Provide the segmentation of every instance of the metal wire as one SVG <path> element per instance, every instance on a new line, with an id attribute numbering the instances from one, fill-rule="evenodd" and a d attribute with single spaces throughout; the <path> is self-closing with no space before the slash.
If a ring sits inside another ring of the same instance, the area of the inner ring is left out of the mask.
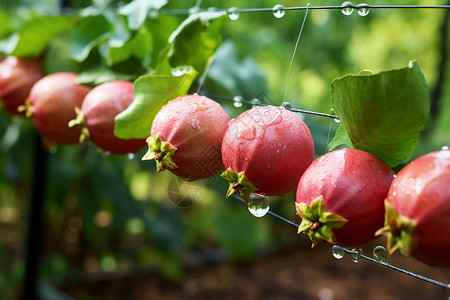
<path id="1" fill-rule="evenodd" d="M 446 289 L 450 289 L 450 286 L 446 284 L 424 276 L 419 274 L 414 273 L 392 265 L 375 259 L 366 255 L 360 254 L 361 258 L 366 260 L 372 262 L 399 272 L 432 284 L 440 287 Z M 299 227 L 299 224 L 285 218 L 277 213 L 273 212 L 269 209 L 267 213 L 276 218 L 284 222 L 297 228 Z M 238 195 L 234 194 L 232 196 L 246 205 L 248 205 L 244 199 Z M 345 253 L 350 254 L 354 253 L 355 250 L 348 249 L 342 248 Z"/>
<path id="2" fill-rule="evenodd" d="M 450 5 L 370 5 L 363 3 L 365 5 L 359 6 L 352 4 L 336 6 L 306 6 L 286 7 L 282 7 L 278 9 L 286 11 L 303 10 L 340 10 L 344 8 L 350 8 L 358 10 L 362 8 L 367 9 L 450 9 Z M 195 12 L 214 12 L 231 13 L 229 12 L 238 13 L 244 13 L 267 12 L 273 12 L 275 8 L 243 8 L 241 9 L 237 8 L 233 8 L 221 9 L 215 8 L 201 9 L 196 7 Z M 184 15 L 191 14 L 192 11 L 184 9 L 161 9 L 160 12 L 162 14 L 179 15 Z"/>

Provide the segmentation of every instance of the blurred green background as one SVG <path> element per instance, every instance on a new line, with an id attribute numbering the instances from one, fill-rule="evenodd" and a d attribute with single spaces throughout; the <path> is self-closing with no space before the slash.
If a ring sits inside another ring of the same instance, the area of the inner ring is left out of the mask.
<path id="1" fill-rule="evenodd" d="M 42 282 L 60 283 L 91 276 L 132 273 L 141 270 L 155 269 L 164 277 L 181 283 L 184 277 L 183 260 L 190 253 L 200 254 L 219 249 L 222 257 L 240 261 L 250 261 L 268 249 L 309 246 L 305 237 L 296 235 L 295 229 L 269 216 L 260 219 L 253 217 L 241 202 L 223 197 L 228 184 L 218 176 L 197 182 L 185 182 L 168 172 L 157 174 L 154 163 L 140 160 L 145 148 L 132 157 L 103 154 L 88 143 L 78 146 L 58 146 L 50 149 L 46 182 L 44 232 L 39 276 Z M 237 21 L 226 20 L 223 29 L 223 41 L 208 72 L 201 91 L 208 94 L 232 97 L 240 95 L 249 100 L 257 98 L 266 103 L 280 105 L 285 100 L 298 108 L 330 114 L 330 85 L 332 80 L 343 75 L 369 69 L 375 72 L 406 66 L 410 60 L 417 60 L 429 84 L 434 105 L 427 129 L 422 133 L 412 158 L 450 144 L 450 99 L 448 13 L 445 9 L 374 9 L 364 18 L 355 13 L 346 17 L 338 10 L 309 10 L 289 80 L 288 75 L 293 52 L 305 11 L 288 11 L 282 19 L 276 19 L 270 12 L 242 13 Z M 32 175 L 34 143 L 34 130 L 31 121 L 11 116 L 2 111 L 0 118 L 0 299 L 15 299 L 21 287 L 24 269 L 24 241 Z M 23 23 L 37 15 L 58 14 L 59 1 L 47 0 L 1 0 L 0 9 L 0 35 L 19 28 Z M 330 119 L 304 115 L 304 119 L 310 128 L 316 145 L 316 156 L 323 154 L 338 125 Z M 213 1 L 203 0 L 200 7 L 230 8 L 272 7 L 279 2 L 285 6 L 305 6 L 307 1 Z M 298 222 L 293 206 L 294 194 L 271 199 L 271 208 L 288 219 Z M 187 16 L 181 15 L 160 15 L 158 41 L 164 41 Z M 127 1 L 87 0 L 72 0 L 72 13 L 77 14 L 81 9 L 91 6 L 118 9 Z M 447 1 L 389 1 L 367 1 L 367 4 L 448 4 Z M 164 9 L 187 9 L 194 6 L 196 1 L 169 1 Z M 50 66 L 60 47 L 44 56 L 49 68 L 78 68 L 72 61 L 63 66 Z M 235 107 L 232 102 L 221 102 L 233 118 L 250 106 Z M 341 5 L 336 1 L 314 1 L 311 5 Z M 10 24 L 6 31 L 1 24 Z M 57 41 L 64 40 L 64 33 Z"/>

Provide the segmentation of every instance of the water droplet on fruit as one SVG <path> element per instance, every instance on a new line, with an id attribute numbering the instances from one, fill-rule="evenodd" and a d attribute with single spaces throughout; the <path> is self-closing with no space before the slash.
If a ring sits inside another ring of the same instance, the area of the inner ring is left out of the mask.
<path id="1" fill-rule="evenodd" d="M 362 3 L 357 5 L 357 11 L 360 16 L 366 16 L 368 15 L 370 11 L 370 7 L 369 5 L 365 3 Z"/>
<path id="2" fill-rule="evenodd" d="M 243 97 L 241 96 L 236 96 L 233 98 L 234 102 L 234 106 L 237 108 L 242 107 L 243 103 Z"/>
<path id="3" fill-rule="evenodd" d="M 356 248 L 351 251 L 351 258 L 353 262 L 357 263 L 361 261 L 362 257 L 362 252 L 363 252 L 361 248 Z"/>
<path id="4" fill-rule="evenodd" d="M 334 245 L 332 248 L 332 253 L 333 257 L 335 257 L 337 259 L 342 259 L 345 253 L 344 248 L 341 247 L 337 245 Z"/>
<path id="5" fill-rule="evenodd" d="M 266 168 L 269 168 L 270 170 L 271 166 L 270 164 L 266 164 Z"/>
<path id="6" fill-rule="evenodd" d="M 387 249 L 382 246 L 376 246 L 373 250 L 373 258 L 378 261 L 387 264 L 389 260 L 389 255 Z"/>
<path id="7" fill-rule="evenodd" d="M 269 202 L 269 197 L 259 194 L 255 193 L 251 193 L 249 197 L 250 198 L 250 202 L 248 206 L 248 209 L 250 213 L 256 217 L 261 217 L 265 216 L 270 209 Z"/>
<path id="8" fill-rule="evenodd" d="M 448 146 L 444 146 L 440 149 L 445 150 L 449 150 L 449 147 Z"/>
<path id="9" fill-rule="evenodd" d="M 239 139 L 252 140 L 255 138 L 255 128 L 253 127 L 244 131 L 239 135 Z"/>
<path id="10" fill-rule="evenodd" d="M 285 14 L 285 7 L 283 5 L 279 4 L 278 4 L 273 7 L 273 14 L 275 18 L 282 18 Z"/>
<path id="11" fill-rule="evenodd" d="M 353 12 L 353 4 L 349 1 L 347 1 L 341 4 L 341 11 L 344 15 L 348 15 L 347 16 L 352 14 Z"/>
<path id="12" fill-rule="evenodd" d="M 234 21 L 235 20 L 239 19 L 240 15 L 239 14 L 238 9 L 237 7 L 233 7 L 228 10 L 228 17 L 229 19 Z"/>
<path id="13" fill-rule="evenodd" d="M 191 127 L 194 129 L 198 129 L 199 127 L 199 120 L 195 119 L 193 121 L 192 119 Z"/>
<path id="14" fill-rule="evenodd" d="M 135 156 L 134 153 L 128 153 L 127 156 L 129 160 L 133 160 Z"/>

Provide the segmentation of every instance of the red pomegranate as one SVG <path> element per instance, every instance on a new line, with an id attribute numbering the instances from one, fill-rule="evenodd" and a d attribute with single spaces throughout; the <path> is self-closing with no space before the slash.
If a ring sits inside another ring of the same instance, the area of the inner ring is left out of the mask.
<path id="1" fill-rule="evenodd" d="M 88 139 L 93 142 L 96 146 L 105 151 L 116 154 L 123 154 L 134 153 L 145 146 L 145 139 L 120 139 L 114 135 L 115 117 L 129 106 L 133 100 L 133 83 L 127 81 L 117 80 L 101 84 L 92 89 L 85 97 L 80 109 L 77 109 L 77 118 L 69 122 L 69 127 L 79 126 L 83 129 L 80 138 L 81 141 Z"/>
<path id="2" fill-rule="evenodd" d="M 377 233 L 386 235 L 390 254 L 399 249 L 403 254 L 410 255 L 429 265 L 434 266 L 450 268 L 450 150 L 441 150 L 426 154 L 414 160 L 399 171 L 390 188 L 386 203 L 386 211 L 385 226 Z"/>
<path id="3" fill-rule="evenodd" d="M 220 149 L 223 136 L 228 126 L 230 118 L 225 110 L 216 102 L 206 97 L 195 94 L 178 97 L 168 102 L 155 116 L 151 129 L 151 135 L 147 140 L 149 149 L 142 160 L 156 160 L 157 171 L 169 170 L 176 175 L 189 180 L 197 180 L 213 176 L 223 167 Z"/>
<path id="4" fill-rule="evenodd" d="M 17 109 L 20 105 L 24 105 L 27 98 L 32 87 L 37 81 L 43 77 L 42 64 L 41 60 L 32 58 L 21 58 L 13 56 L 7 56 L 0 61 L 0 96 L 3 101 L 4 107 L 10 114 L 19 114 L 18 109 Z"/>
<path id="5" fill-rule="evenodd" d="M 303 175 L 298 184 L 296 199 L 296 210 L 302 220 L 298 231 L 308 233 L 314 247 L 321 240 L 345 247 L 361 247 L 376 239 L 375 232 L 383 226 L 384 216 L 384 201 L 395 174 L 390 167 L 377 157 L 365 151 L 354 149 L 342 149 L 327 153 L 316 159 Z"/>
<path id="6" fill-rule="evenodd" d="M 268 106 L 259 106 L 244 112 L 232 121 L 223 139 L 222 150 L 223 163 L 226 170 L 221 176 L 231 183 L 226 197 L 238 191 L 244 199 L 249 203 L 249 195 L 254 192 L 268 196 L 282 195 L 294 189 L 303 173 L 312 162 L 314 158 L 314 142 L 308 127 L 298 116 L 282 107 Z"/>

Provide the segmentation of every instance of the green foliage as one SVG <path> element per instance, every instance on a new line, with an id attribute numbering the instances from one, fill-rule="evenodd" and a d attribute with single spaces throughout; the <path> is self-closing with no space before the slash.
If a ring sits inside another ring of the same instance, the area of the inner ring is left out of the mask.
<path id="1" fill-rule="evenodd" d="M 145 1 L 147 0 L 135 0 L 117 10 L 119 14 L 127 17 L 128 23 L 129 28 L 133 30 L 138 30 L 144 23 L 151 14 L 152 12 L 158 15 L 158 11 L 165 5 L 169 2 L 167 0 Z"/>
<path id="2" fill-rule="evenodd" d="M 15 32 L 5 39 L 0 40 L 0 53 L 4 53 L 17 56 L 38 56 L 44 51 L 50 41 L 58 34 L 71 28 L 76 20 L 76 18 L 69 16 L 41 16 L 32 20 L 24 26 L 17 32 Z"/>
<path id="3" fill-rule="evenodd" d="M 341 121 L 341 125 L 348 137 L 346 137 L 342 129 L 338 130 L 335 140 L 329 146 L 333 148 L 342 144 L 370 152 L 382 159 L 391 166 L 395 166 L 409 158 L 416 145 L 418 134 L 426 127 L 430 108 L 430 101 L 428 85 L 417 63 L 410 62 L 409 66 L 398 70 L 386 71 L 376 74 L 369 72 L 363 72 L 358 75 L 350 75 L 334 80 L 331 86 L 331 99 L 334 110 Z"/>
<path id="4" fill-rule="evenodd" d="M 154 117 L 161 107 L 170 100 L 176 97 L 187 93 L 197 74 L 192 68 L 180 76 L 162 75 L 146 75 L 142 76 L 135 81 L 134 88 L 134 100 L 130 106 L 116 117 L 115 135 L 121 138 L 145 138 L 149 136 L 152 122 Z"/>

